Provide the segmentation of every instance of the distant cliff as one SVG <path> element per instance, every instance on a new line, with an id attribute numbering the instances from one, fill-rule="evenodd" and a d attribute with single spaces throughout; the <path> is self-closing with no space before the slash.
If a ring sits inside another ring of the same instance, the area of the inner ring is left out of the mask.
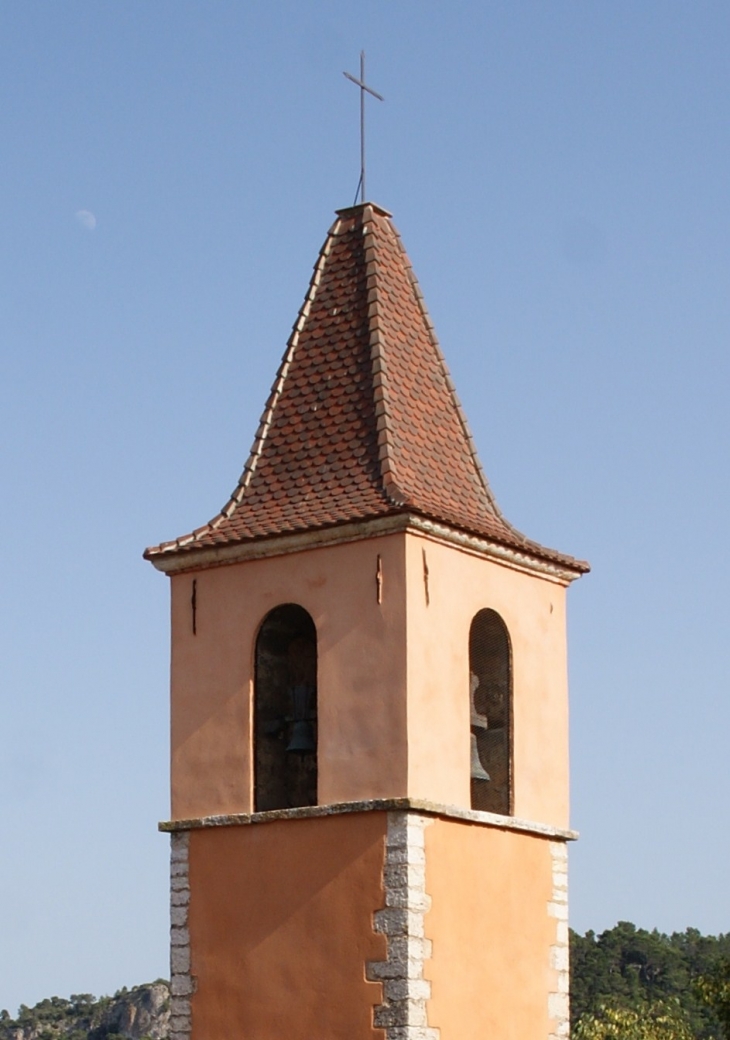
<path id="1" fill-rule="evenodd" d="M 95 999 L 91 994 L 76 994 L 67 999 L 56 997 L 45 999 L 32 1008 L 21 1005 L 16 1019 L 12 1019 L 7 1011 L 0 1012 L 0 1040 L 167 1040 L 169 1031 L 170 1003 L 169 984 L 162 979 L 156 982 L 118 991 L 114 996 Z"/>

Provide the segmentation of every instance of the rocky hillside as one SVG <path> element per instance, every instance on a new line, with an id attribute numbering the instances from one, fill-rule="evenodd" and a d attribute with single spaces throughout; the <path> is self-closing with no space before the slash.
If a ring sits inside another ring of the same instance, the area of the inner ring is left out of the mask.
<path id="1" fill-rule="evenodd" d="M 14 1020 L 6 1010 L 0 1011 L 0 1040 L 167 1040 L 169 1029 L 169 987 L 166 981 L 158 980 L 153 983 L 119 991 L 112 997 L 95 998 L 89 994 L 76 994 L 67 999 L 56 997 L 43 1000 L 31 1009 L 22 1004 Z"/>

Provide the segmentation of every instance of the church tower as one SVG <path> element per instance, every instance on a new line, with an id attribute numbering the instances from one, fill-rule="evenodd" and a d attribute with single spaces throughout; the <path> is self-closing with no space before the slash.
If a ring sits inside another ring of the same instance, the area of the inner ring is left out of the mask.
<path id="1" fill-rule="evenodd" d="M 504 519 L 488 486 L 412 269 L 388 212 L 370 203 L 339 211 L 324 244 L 238 485 L 220 514 L 193 533 L 147 550 L 146 558 L 172 579 L 171 820 L 160 827 L 171 834 L 172 1040 L 547 1040 L 568 1034 L 567 842 L 575 836 L 568 828 L 568 728 L 565 591 L 588 565 L 526 539 Z"/>

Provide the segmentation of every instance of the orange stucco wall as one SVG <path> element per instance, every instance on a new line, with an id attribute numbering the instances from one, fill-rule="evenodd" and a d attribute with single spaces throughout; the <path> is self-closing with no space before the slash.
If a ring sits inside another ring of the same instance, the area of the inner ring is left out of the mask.
<path id="1" fill-rule="evenodd" d="M 514 815 L 560 827 L 568 827 L 568 722 L 565 588 L 549 580 L 515 570 L 485 558 L 408 533 L 406 537 L 408 664 L 408 793 L 444 804 L 469 806 L 469 710 L 468 639 L 471 620 L 481 608 L 492 608 L 500 614 L 508 629 L 512 646 L 513 680 L 513 783 Z M 428 602 L 424 576 L 424 551 L 428 570 Z"/>
<path id="2" fill-rule="evenodd" d="M 405 795 L 407 791 L 406 721 L 406 629 L 404 536 L 393 535 L 177 575 L 172 577 L 171 770 L 173 819 L 225 813 L 246 813 L 252 810 L 251 720 L 254 646 L 258 627 L 269 610 L 282 603 L 297 602 L 313 616 L 318 636 L 319 803 Z M 191 581 L 197 580 L 197 635 L 191 631 Z M 376 602 L 377 555 L 381 555 L 383 602 Z"/>
<path id="3" fill-rule="evenodd" d="M 382 1040 L 383 1031 L 372 1027 L 372 1009 L 382 998 L 380 984 L 365 981 L 365 962 L 386 958 L 384 937 L 373 933 L 372 914 L 383 905 L 382 877 L 387 817 L 381 812 L 345 816 L 281 821 L 258 825 L 192 831 L 189 848 L 191 969 L 198 985 L 192 1000 L 193 1034 L 200 1037 L 285 1038 L 289 1040 L 311 1040 L 316 1037 L 346 1037 L 355 1040 Z"/>
<path id="4" fill-rule="evenodd" d="M 433 901 L 425 922 L 426 935 L 433 942 L 433 958 L 425 964 L 425 976 L 432 981 L 432 996 L 428 1003 L 428 1024 L 441 1030 L 441 1040 L 481 1040 L 485 1037 L 514 1040 L 544 1040 L 553 1028 L 548 1018 L 548 994 L 557 988 L 557 974 L 550 966 L 550 946 L 556 942 L 556 920 L 547 916 L 552 887 L 552 869 L 548 839 L 439 819 L 426 828 L 426 890 Z"/>
<path id="5" fill-rule="evenodd" d="M 513 648 L 513 811 L 516 816 L 560 827 L 569 827 L 568 782 L 568 725 L 565 587 L 545 578 L 522 572 L 464 550 L 411 534 L 392 535 L 177 575 L 172 578 L 172 817 L 179 818 L 252 811 L 251 725 L 254 645 L 259 624 L 271 608 L 286 602 L 298 603 L 311 613 L 318 635 L 319 803 L 408 795 L 450 805 L 469 806 L 469 715 L 468 634 L 473 616 L 485 606 L 496 610 L 506 623 Z M 197 582 L 197 635 L 191 631 L 192 580 Z M 376 601 L 377 556 L 381 556 L 382 602 Z M 428 597 L 424 577 L 424 551 L 428 570 Z"/>

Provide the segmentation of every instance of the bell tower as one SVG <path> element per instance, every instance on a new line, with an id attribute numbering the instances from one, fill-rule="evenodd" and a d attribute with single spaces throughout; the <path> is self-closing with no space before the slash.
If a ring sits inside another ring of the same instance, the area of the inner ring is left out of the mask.
<path id="1" fill-rule="evenodd" d="M 388 212 L 370 203 L 339 211 L 321 251 L 238 485 L 219 515 L 190 534 L 147 550 L 146 558 L 172 579 L 171 819 L 160 827 L 171 834 L 172 1040 L 482 1040 L 547 1040 L 568 1035 L 567 855 L 568 819 L 568 724 L 565 589 L 588 565 L 523 537 L 502 515 L 488 486 L 412 269 Z"/>

